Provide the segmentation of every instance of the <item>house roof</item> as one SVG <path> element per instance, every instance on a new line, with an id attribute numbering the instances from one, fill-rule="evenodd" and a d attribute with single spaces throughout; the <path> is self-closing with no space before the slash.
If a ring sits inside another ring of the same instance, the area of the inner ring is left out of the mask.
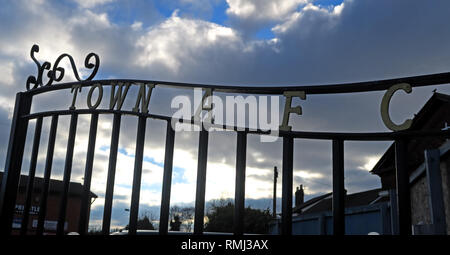
<path id="1" fill-rule="evenodd" d="M 437 127 L 432 125 L 441 121 L 445 121 L 445 118 L 450 119 L 450 116 L 443 116 L 434 114 L 438 109 L 444 105 L 450 105 L 450 95 L 435 92 L 422 108 L 415 116 L 411 126 L 408 130 L 435 129 L 441 129 L 444 127 Z M 381 175 L 385 173 L 390 172 L 394 170 L 395 152 L 394 144 L 393 142 L 370 172 L 373 174 Z M 421 150 L 417 152 L 419 157 L 414 157 L 416 162 L 408 162 L 412 165 L 418 165 L 422 160 L 423 150 Z M 445 139 L 436 139 L 432 141 L 434 147 L 437 147 L 445 141 Z"/>
<path id="2" fill-rule="evenodd" d="M 322 200 L 327 197 L 331 196 L 332 194 L 332 192 L 328 193 L 326 193 L 326 194 L 315 197 L 297 206 L 293 209 L 293 212 L 300 212 L 304 210 L 305 210 L 305 208 L 309 207 Z"/>
<path id="3" fill-rule="evenodd" d="M 74 182 L 70 182 L 69 189 L 69 196 L 81 196 L 83 192 L 83 185 L 80 183 Z M 49 193 L 61 193 L 63 189 L 63 181 L 61 180 L 50 179 Z M 27 187 L 28 181 L 28 176 L 26 175 L 22 175 L 20 176 L 19 187 L 19 192 L 25 192 Z M 40 192 L 42 189 L 44 183 L 44 179 L 40 177 L 35 177 L 34 180 L 34 187 L 33 191 L 36 192 Z M 97 198 L 96 194 L 92 192 L 90 192 L 90 196 L 93 198 Z M 0 172 L 0 184 L 3 178 L 3 172 Z"/>
<path id="4" fill-rule="evenodd" d="M 345 207 L 347 208 L 368 205 L 374 203 L 378 203 L 390 200 L 388 197 L 382 197 L 381 200 L 379 194 L 382 189 L 375 189 L 366 191 L 357 193 L 349 194 L 345 196 Z M 293 209 L 294 213 L 304 214 L 311 213 L 316 213 L 328 211 L 332 211 L 332 193 L 328 193 L 321 196 L 319 196 L 307 201 L 301 205 Z"/>

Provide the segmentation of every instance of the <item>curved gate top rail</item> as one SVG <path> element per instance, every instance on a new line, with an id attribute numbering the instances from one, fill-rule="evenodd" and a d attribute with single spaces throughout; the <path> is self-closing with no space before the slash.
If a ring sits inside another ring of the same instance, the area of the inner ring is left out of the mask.
<path id="1" fill-rule="evenodd" d="M 293 91 L 303 91 L 306 95 L 311 94 L 334 94 L 349 93 L 368 92 L 388 90 L 393 86 L 397 84 L 407 84 L 413 87 L 417 87 L 437 85 L 441 85 L 450 83 L 450 72 L 441 73 L 382 80 L 339 84 L 319 85 L 275 87 L 266 86 L 234 86 L 182 83 L 152 80 L 122 79 L 89 80 L 85 81 L 63 83 L 55 85 L 49 85 L 35 88 L 22 93 L 29 96 L 34 96 L 43 93 L 57 90 L 70 89 L 75 86 L 80 87 L 87 87 L 98 84 L 105 86 L 111 86 L 119 84 L 128 84 L 132 85 L 147 84 L 152 84 L 156 86 L 186 89 L 193 89 L 197 88 L 206 89 L 216 92 L 254 94 L 261 94 L 282 95 L 286 92 Z M 279 130 L 279 136 L 290 136 L 296 138 L 318 139 L 333 140 L 333 139 L 366 141 L 379 140 L 391 141 L 399 138 L 450 135 L 450 130 L 432 130 L 418 131 L 400 130 L 392 132 L 351 132 L 325 132 L 291 131 Z M 162 115 L 123 110 L 103 109 L 78 109 L 74 110 L 65 110 L 41 112 L 23 115 L 22 118 L 31 119 L 39 117 L 47 117 L 57 114 L 59 115 L 103 113 L 132 115 L 162 120 L 170 121 L 174 120 L 179 122 L 188 123 L 195 125 L 202 125 L 201 121 L 182 119 L 176 119 L 172 117 Z M 248 128 L 239 129 L 237 126 L 232 126 L 216 124 L 209 124 L 210 127 L 256 134 L 268 134 L 268 131 L 258 129 L 252 130 Z"/>
<path id="2" fill-rule="evenodd" d="M 140 84 L 154 84 L 158 86 L 163 86 L 188 89 L 198 88 L 211 89 L 216 92 L 255 94 L 264 94 L 281 95 L 287 91 L 303 91 L 307 94 L 330 94 L 351 93 L 377 91 L 387 90 L 395 84 L 406 83 L 413 87 L 429 86 L 446 84 L 450 83 L 450 72 L 432 74 L 382 80 L 358 82 L 334 84 L 314 85 L 303 85 L 299 86 L 293 85 L 281 86 L 283 85 L 273 86 L 240 86 L 218 85 L 174 82 L 153 80 L 125 79 L 114 79 L 92 80 L 64 83 L 39 87 L 26 91 L 25 93 L 33 95 L 55 90 L 72 88 L 73 85 L 79 84 L 83 87 L 87 87 L 96 84 L 109 85 L 121 83 Z"/>
<path id="3" fill-rule="evenodd" d="M 83 65 L 92 72 L 85 81 L 80 78 L 72 57 L 66 53 L 58 57 L 52 69 L 49 62 L 39 63 L 33 55 L 40 50 L 38 46 L 34 44 L 30 54 L 38 69 L 38 76 L 29 76 L 26 85 L 27 91 L 17 93 L 0 196 L 0 234 L 11 234 L 16 200 L 29 119 L 36 119 L 23 217 L 20 234 L 28 233 L 30 207 L 43 121 L 43 117 L 51 117 L 51 122 L 44 174 L 43 191 L 37 223 L 36 234 L 43 234 L 47 207 L 47 203 L 58 119 L 59 115 L 71 115 L 70 126 L 64 170 L 63 185 L 56 234 L 64 235 L 64 229 L 78 115 L 83 113 L 91 115 L 82 200 L 79 221 L 79 234 L 86 234 L 88 225 L 91 181 L 98 121 L 99 114 L 114 114 L 113 120 L 102 230 L 103 234 L 109 234 L 110 229 L 114 183 L 121 119 L 122 114 L 136 115 L 139 119 L 137 126 L 136 147 L 129 224 L 129 234 L 136 234 L 141 180 L 146 118 L 153 118 L 167 121 L 164 167 L 159 234 L 168 234 L 168 226 L 175 131 L 170 123 L 174 120 L 199 125 L 203 123 L 194 119 L 187 120 L 152 114 L 147 111 L 139 111 L 139 104 L 147 94 L 144 84 L 148 85 L 189 89 L 199 88 L 215 92 L 282 95 L 286 96 L 285 114 L 295 113 L 299 114 L 300 110 L 290 105 L 293 96 L 305 99 L 305 95 L 351 93 L 387 90 L 383 99 L 381 110 L 388 113 L 389 101 L 395 91 L 401 89 L 409 93 L 412 87 L 437 85 L 450 83 L 450 72 L 374 81 L 337 84 L 297 86 L 231 86 L 183 83 L 149 80 L 123 79 L 92 80 L 98 70 L 100 59 L 95 53 L 88 54 Z M 294 144 L 294 138 L 323 139 L 332 141 L 333 219 L 333 230 L 336 235 L 345 234 L 344 143 L 349 140 L 384 140 L 395 141 L 399 234 L 411 234 L 411 219 L 407 164 L 407 143 L 409 139 L 429 137 L 450 138 L 450 130 L 407 130 L 399 129 L 393 132 L 369 133 L 347 133 L 291 131 L 291 128 L 278 131 L 283 140 L 282 177 L 282 215 L 281 234 L 292 234 L 292 200 Z M 78 88 L 92 86 L 93 89 L 97 84 L 108 86 L 123 84 L 141 85 L 136 110 L 130 111 L 120 109 L 97 109 L 98 104 L 88 109 L 75 109 L 30 113 L 33 96 L 54 90 Z M 247 133 L 267 134 L 267 131 L 260 130 L 240 129 L 223 125 L 214 124 L 210 126 L 237 131 L 234 234 L 242 234 L 245 204 L 245 181 Z M 194 234 L 203 234 L 206 175 L 208 147 L 208 131 L 202 128 L 199 137 L 197 180 L 195 207 Z M 69 59 L 75 78 L 79 81 L 52 85 L 54 81 L 61 81 L 66 70 L 58 65 L 63 58 Z M 46 69 L 48 79 L 44 85 L 43 74 Z M 203 108 L 203 98 L 200 110 L 212 110 Z M 386 117 L 381 114 L 384 122 Z"/>

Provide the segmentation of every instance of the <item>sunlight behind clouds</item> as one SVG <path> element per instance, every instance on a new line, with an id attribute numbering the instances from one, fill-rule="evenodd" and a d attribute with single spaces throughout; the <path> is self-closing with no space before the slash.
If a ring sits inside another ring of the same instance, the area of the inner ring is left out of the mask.
<path id="1" fill-rule="evenodd" d="M 371 157 L 367 157 L 366 160 L 367 160 L 365 164 L 357 168 L 364 170 L 371 171 L 378 161 L 379 161 L 380 157 L 381 156 L 375 156 Z"/>

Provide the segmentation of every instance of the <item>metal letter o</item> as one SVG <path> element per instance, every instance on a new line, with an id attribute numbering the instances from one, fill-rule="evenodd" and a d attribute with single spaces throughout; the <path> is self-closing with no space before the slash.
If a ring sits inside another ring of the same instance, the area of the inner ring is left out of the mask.
<path id="1" fill-rule="evenodd" d="M 87 102 L 88 108 L 91 109 L 96 109 L 99 105 L 101 102 L 103 95 L 103 89 L 101 84 L 94 84 L 90 89 L 88 93 Z M 94 90 L 97 86 L 99 88 L 99 92 L 97 100 L 95 104 L 93 106 L 92 103 L 92 94 Z"/>

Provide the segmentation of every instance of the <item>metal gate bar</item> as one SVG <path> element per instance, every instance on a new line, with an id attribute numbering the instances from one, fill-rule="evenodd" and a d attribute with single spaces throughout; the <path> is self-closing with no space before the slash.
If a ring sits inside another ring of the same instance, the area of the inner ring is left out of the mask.
<path id="1" fill-rule="evenodd" d="M 209 132 L 202 127 L 199 136 L 198 163 L 197 176 L 196 195 L 195 206 L 194 229 L 194 234 L 202 234 L 204 226 L 204 212 L 205 200 L 206 178 L 207 161 L 208 147 L 208 140 Z"/>
<path id="2" fill-rule="evenodd" d="M 409 175 L 407 167 L 407 153 L 406 142 L 403 138 L 395 141 L 395 155 L 396 177 L 397 198 L 398 208 L 398 215 L 399 235 L 410 235 L 412 231 L 411 222 L 411 205 L 410 200 L 409 179 Z"/>
<path id="3" fill-rule="evenodd" d="M 58 220 L 57 225 L 57 235 L 64 235 L 64 229 L 66 214 L 67 207 L 67 203 L 69 191 L 70 180 L 72 168 L 73 155 L 75 142 L 76 131 L 78 119 L 78 114 L 75 113 L 71 115 L 70 125 L 66 153 L 63 182 L 63 188 L 61 196 Z"/>
<path id="4" fill-rule="evenodd" d="M 91 201 L 90 191 L 92 175 L 95 147 L 97 131 L 98 123 L 98 112 L 91 115 L 88 144 L 86 157 L 84 178 L 82 198 L 80 212 L 78 232 L 81 236 L 86 234 L 88 225 L 89 209 Z"/>
<path id="5" fill-rule="evenodd" d="M 16 199 L 17 195 L 17 190 L 19 182 L 27 130 L 28 126 L 28 120 L 22 119 L 21 116 L 29 114 L 31 107 L 32 97 L 24 93 L 17 93 L 15 102 L 14 113 L 12 121 L 9 141 L 7 154 L 6 158 L 3 178 L 0 193 L 0 233 L 8 236 L 11 232 Z"/>
<path id="6" fill-rule="evenodd" d="M 175 132 L 171 125 L 171 121 L 167 121 L 166 136 L 165 152 L 164 169 L 163 178 L 162 195 L 160 213 L 159 233 L 163 235 L 168 233 L 168 227 L 170 204 L 171 184 L 172 180 L 173 160 L 174 146 L 175 136 Z"/>
<path id="7" fill-rule="evenodd" d="M 344 174 L 344 144 L 343 140 L 332 140 L 332 163 L 333 167 L 332 172 L 333 183 L 332 200 L 333 227 L 333 235 L 345 235 L 345 199 Z"/>
<path id="8" fill-rule="evenodd" d="M 102 227 L 102 233 L 105 235 L 109 235 L 110 229 L 111 217 L 113 197 L 114 185 L 117 157 L 119 137 L 121 118 L 121 114 L 115 113 L 113 118 L 113 122 L 111 138 L 110 151 L 109 160 L 107 181 L 106 188 L 104 209 Z"/>
<path id="9" fill-rule="evenodd" d="M 244 215 L 245 205 L 245 188 L 246 166 L 246 155 L 247 137 L 247 133 L 243 131 L 239 131 L 237 134 L 236 164 L 236 172 L 235 195 L 235 200 L 234 223 L 234 235 L 242 235 L 244 232 L 244 221 L 245 213 Z"/>
<path id="10" fill-rule="evenodd" d="M 21 225 L 20 235 L 26 235 L 28 229 L 29 215 L 34 188 L 34 181 L 36 169 L 37 160 L 42 129 L 43 117 L 38 117 L 36 121 L 34 133 L 32 152 L 30 160 L 30 164 L 28 178 L 26 197 Z"/>
<path id="11" fill-rule="evenodd" d="M 131 203 L 130 207 L 129 230 L 129 235 L 135 235 L 137 231 L 137 224 L 139 207 L 139 203 L 141 182 L 142 171 L 143 157 L 143 153 L 145 141 L 146 117 L 141 116 L 138 120 L 138 124 L 136 141 L 135 158 L 134 171 L 132 188 Z"/>
<path id="12" fill-rule="evenodd" d="M 283 136 L 283 149 L 282 172 L 282 204 L 281 235 L 292 235 L 292 205 L 293 183 L 293 137 L 289 136 Z"/>
<path id="13" fill-rule="evenodd" d="M 58 125 L 58 119 L 59 119 L 58 115 L 53 115 L 51 120 L 51 124 L 49 136 L 47 152 L 46 159 L 44 174 L 44 180 L 42 190 L 41 192 L 40 205 L 36 233 L 36 235 L 42 235 L 44 231 L 46 213 L 47 211 L 47 202 L 49 190 L 50 183 L 50 179 L 52 167 L 55 143 L 57 127 Z"/>

